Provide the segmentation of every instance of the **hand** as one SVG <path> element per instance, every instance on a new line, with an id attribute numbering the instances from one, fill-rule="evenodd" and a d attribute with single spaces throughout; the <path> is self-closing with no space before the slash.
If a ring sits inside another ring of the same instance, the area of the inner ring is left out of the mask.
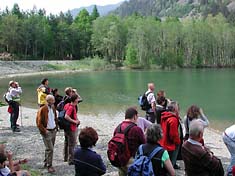
<path id="1" fill-rule="evenodd" d="M 201 115 L 204 114 L 202 108 L 200 108 L 199 111 Z"/>
<path id="2" fill-rule="evenodd" d="M 78 125 L 80 124 L 80 122 L 77 118 L 77 120 L 75 120 L 75 124 Z"/>
<path id="3" fill-rule="evenodd" d="M 13 153 L 10 151 L 6 151 L 7 157 L 9 161 L 12 160 Z"/>
<path id="4" fill-rule="evenodd" d="M 26 159 L 20 160 L 19 159 L 19 164 L 24 164 L 28 162 L 28 159 L 24 158 Z"/>

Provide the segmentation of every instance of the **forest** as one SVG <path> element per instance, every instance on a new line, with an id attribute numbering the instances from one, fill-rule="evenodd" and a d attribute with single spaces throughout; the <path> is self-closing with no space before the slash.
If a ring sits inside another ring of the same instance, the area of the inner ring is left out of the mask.
<path id="1" fill-rule="evenodd" d="M 5 9 L 0 12 L 0 53 L 8 52 L 17 60 L 32 60 L 36 59 L 53 60 L 61 60 L 65 59 L 80 60 L 84 60 L 88 58 L 99 58 L 110 63 L 114 63 L 119 66 L 127 66 L 131 68 L 150 68 L 155 66 L 163 68 L 186 67 L 235 67 L 235 25 L 227 20 L 221 12 L 215 16 L 209 15 L 205 18 L 200 17 L 184 18 L 169 17 L 161 18 L 150 16 L 143 16 L 136 13 L 130 16 L 122 17 L 111 14 L 100 18 L 96 5 L 90 15 L 84 8 L 74 19 L 69 11 L 66 13 L 61 12 L 58 16 L 51 14 L 47 16 L 44 9 L 37 9 L 36 7 L 29 11 L 22 11 L 16 3 L 11 10 Z"/>

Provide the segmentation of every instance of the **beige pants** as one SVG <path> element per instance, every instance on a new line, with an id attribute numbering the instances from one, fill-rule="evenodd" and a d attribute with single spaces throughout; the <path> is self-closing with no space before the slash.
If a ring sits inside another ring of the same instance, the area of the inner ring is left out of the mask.
<path id="1" fill-rule="evenodd" d="M 77 143 L 78 129 L 75 131 L 64 131 L 65 140 L 64 143 L 64 161 L 68 161 L 69 163 L 73 162 L 74 154 L 74 149 Z"/>
<path id="2" fill-rule="evenodd" d="M 52 166 L 53 154 L 54 147 L 56 136 L 56 130 L 51 130 L 53 131 L 48 131 L 48 133 L 44 135 L 42 135 L 43 140 L 45 147 L 45 161 L 44 159 L 45 166 L 49 167 Z"/>

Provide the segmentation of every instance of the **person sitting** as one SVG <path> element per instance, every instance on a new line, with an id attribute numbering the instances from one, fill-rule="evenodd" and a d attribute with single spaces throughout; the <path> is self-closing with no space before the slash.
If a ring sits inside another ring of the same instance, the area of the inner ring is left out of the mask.
<path id="1" fill-rule="evenodd" d="M 92 147 L 96 145 L 96 143 L 98 140 L 98 135 L 96 131 L 91 127 L 86 127 L 80 131 L 79 137 L 80 147 L 75 148 L 74 156 L 75 172 L 75 176 L 88 176 L 86 175 L 93 176 L 97 176 L 105 174 L 106 170 L 106 166 L 105 166 L 101 157 L 101 156 L 94 151 L 93 152 Z"/>
<path id="2" fill-rule="evenodd" d="M 160 176 L 168 175 L 173 176 L 175 175 L 175 171 L 173 167 L 170 159 L 167 150 L 166 150 L 162 148 L 157 154 L 155 154 L 151 161 L 152 163 L 154 174 L 155 175 L 162 175 Z M 148 127 L 145 134 L 147 143 L 142 145 L 143 147 L 143 154 L 147 156 L 149 156 L 154 149 L 161 146 L 158 142 L 162 137 L 163 136 L 161 126 L 156 124 L 152 124 L 152 125 Z"/>
<path id="3" fill-rule="evenodd" d="M 21 170 L 20 165 L 25 163 L 28 161 L 25 159 L 23 160 L 13 161 L 13 153 L 10 151 L 5 151 L 5 146 L 1 145 L 0 148 L 0 175 L 3 176 L 14 176 L 12 175 L 19 176 L 30 176 L 29 172 L 25 170 Z M 8 159 L 8 163 L 7 161 Z"/>
<path id="4" fill-rule="evenodd" d="M 182 147 L 182 152 L 181 150 L 183 161 L 184 161 L 186 174 L 189 176 L 207 176 L 211 175 L 216 176 L 224 176 L 224 172 L 222 164 L 220 160 L 210 151 L 200 143 L 201 140 L 203 136 L 204 128 L 203 124 L 200 121 L 194 120 L 190 123 L 189 130 L 189 140 L 185 141 Z"/>

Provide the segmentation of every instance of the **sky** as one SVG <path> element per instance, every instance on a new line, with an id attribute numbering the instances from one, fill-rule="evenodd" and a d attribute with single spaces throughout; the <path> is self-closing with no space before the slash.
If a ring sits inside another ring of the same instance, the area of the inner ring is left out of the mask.
<path id="1" fill-rule="evenodd" d="M 60 11 L 65 12 L 69 10 L 71 10 L 75 8 L 84 7 L 96 4 L 97 5 L 102 5 L 100 6 L 111 4 L 115 4 L 124 0 L 0 0 L 0 10 L 5 10 L 6 6 L 8 6 L 8 8 L 10 11 L 15 3 L 16 3 L 19 5 L 20 9 L 25 11 L 28 10 L 32 10 L 35 5 L 37 8 L 38 9 L 43 8 L 45 9 L 47 14 L 51 13 L 54 14 L 59 14 Z"/>

